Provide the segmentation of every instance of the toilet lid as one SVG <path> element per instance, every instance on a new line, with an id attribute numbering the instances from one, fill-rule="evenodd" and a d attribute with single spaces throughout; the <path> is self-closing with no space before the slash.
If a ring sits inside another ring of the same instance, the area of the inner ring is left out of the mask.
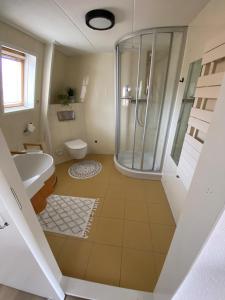
<path id="1" fill-rule="evenodd" d="M 86 143 L 80 139 L 75 139 L 77 140 L 72 140 L 65 143 L 66 146 L 71 149 L 81 149 L 87 147 L 87 143 Z"/>

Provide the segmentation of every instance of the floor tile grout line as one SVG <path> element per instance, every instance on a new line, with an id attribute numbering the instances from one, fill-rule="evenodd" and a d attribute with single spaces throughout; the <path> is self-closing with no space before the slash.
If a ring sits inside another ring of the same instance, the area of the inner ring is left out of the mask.
<path id="1" fill-rule="evenodd" d="M 80 197 L 95 197 L 102 198 L 102 202 L 101 207 L 100 214 L 94 216 L 98 219 L 102 218 L 122 221 L 122 238 L 121 245 L 117 244 L 117 245 L 106 242 L 100 242 L 95 239 L 96 238 L 88 240 L 91 244 L 91 249 L 89 254 L 88 261 L 86 267 L 85 278 L 88 267 L 92 253 L 94 245 L 104 245 L 121 249 L 120 270 L 119 287 L 121 284 L 122 260 L 123 258 L 124 249 L 131 249 L 140 252 L 150 253 L 153 255 L 157 254 L 165 257 L 168 253 L 161 252 L 154 249 L 139 249 L 135 247 L 125 247 L 124 241 L 125 223 L 128 222 L 133 222 L 137 223 L 148 224 L 151 236 L 150 238 L 153 242 L 152 233 L 152 226 L 157 225 L 161 225 L 174 228 L 174 226 L 160 223 L 155 223 L 150 220 L 149 213 L 149 204 L 152 203 L 160 204 L 162 201 L 155 201 L 150 202 L 150 200 L 147 196 L 143 200 L 145 204 L 145 208 L 147 209 L 147 220 L 138 220 L 130 218 L 125 218 L 127 201 L 128 196 L 124 198 L 124 209 L 123 218 L 113 217 L 109 217 L 102 215 L 103 206 L 106 201 L 111 201 L 110 197 L 106 200 L 108 196 L 110 189 L 120 190 L 120 186 L 124 188 L 124 192 L 128 190 L 131 183 L 134 183 L 136 189 L 142 187 L 146 191 L 140 194 L 148 195 L 149 182 L 141 181 L 133 179 L 127 178 L 121 175 L 118 171 L 114 171 L 113 162 L 111 164 L 112 156 L 108 156 L 105 161 L 104 156 L 98 155 L 100 156 L 92 155 L 92 159 L 99 159 L 102 164 L 107 163 L 107 180 L 102 180 L 104 179 L 96 177 L 94 181 L 94 179 L 86 182 L 86 183 L 82 183 L 81 188 L 79 188 L 81 194 L 84 187 L 87 182 L 90 188 L 96 185 L 96 189 L 94 189 L 94 193 L 98 196 L 85 196 L 81 195 Z M 150 185 L 158 191 L 160 191 L 161 187 L 158 182 Z M 62 168 L 61 172 L 68 172 L 66 167 L 70 165 L 67 163 L 64 171 Z M 154 259 L 154 267 L 156 271 L 156 262 Z M 101 195 L 99 196 L 99 190 Z"/>
<path id="2" fill-rule="evenodd" d="M 132 222 L 141 223 L 147 224 L 150 222 L 148 221 L 142 221 L 135 219 L 125 218 L 111 217 L 105 216 L 99 215 L 101 216 L 97 216 L 97 218 L 102 218 L 116 220 L 123 220 Z M 173 225 L 169 225 L 167 226 L 174 227 Z M 157 223 L 152 223 L 155 224 L 159 224 Z M 163 225 L 162 223 L 161 225 Z"/>
<path id="3" fill-rule="evenodd" d="M 84 239 L 76 237 L 71 237 L 73 238 L 67 237 L 69 238 L 61 238 L 63 239 L 67 240 L 65 241 L 71 240 L 75 240 L 81 242 L 86 242 L 94 244 L 102 245 L 107 246 L 118 248 L 124 248 L 138 251 L 151 253 L 163 255 L 167 255 L 168 251 L 167 252 L 159 251 L 152 249 L 147 249 L 132 247 L 127 246 L 122 244 L 120 245 L 111 244 L 106 242 L 97 241 L 93 240 Z M 58 238 L 57 236 L 54 236 L 54 238 Z M 62 246 L 59 248 L 62 248 L 63 244 Z M 62 235 L 63 237 L 65 236 L 63 235 Z M 58 237 L 60 238 L 62 237 Z"/>
<path id="4" fill-rule="evenodd" d="M 153 224 L 158 225 L 160 225 L 173 228 L 176 229 L 176 225 L 170 224 L 161 223 L 157 222 L 150 222 L 148 223 L 155 225 Z"/>
<path id="5" fill-rule="evenodd" d="M 152 237 L 152 242 L 153 250 L 155 250 L 155 248 L 154 241 L 152 227 L 150 222 L 149 224 L 151 237 Z"/>
<path id="6" fill-rule="evenodd" d="M 147 211 L 149 222 L 148 221 L 150 233 L 150 237 L 152 241 L 152 245 L 153 249 L 155 248 L 154 244 L 153 235 L 151 223 L 151 219 L 148 206 L 147 204 Z"/>
<path id="7" fill-rule="evenodd" d="M 87 263 L 84 274 L 84 278 L 85 280 L 87 276 L 87 272 L 88 270 L 89 264 L 93 250 L 94 246 L 94 242 L 92 241 L 90 241 L 91 245 L 91 248 L 87 262 Z"/>
<path id="8" fill-rule="evenodd" d="M 113 246 L 105 244 L 103 244 L 96 242 L 92 242 L 93 244 L 92 250 L 90 251 L 92 251 L 90 255 L 89 256 L 88 264 L 87 267 L 87 271 L 89 266 L 91 256 L 93 251 L 94 246 L 97 245 L 102 245 L 112 247 L 121 249 L 122 252 L 122 247 L 118 246 L 117 248 L 117 246 Z M 91 280 L 87 278 L 87 272 L 84 278 L 86 280 Z M 115 286 L 117 286 L 116 284 Z"/>
<path id="9" fill-rule="evenodd" d="M 120 286 L 121 286 L 122 274 L 123 259 L 124 253 L 124 247 L 122 247 L 121 250 L 121 255 L 120 270 L 119 285 Z"/>
<path id="10" fill-rule="evenodd" d="M 158 254 L 166 256 L 168 252 L 167 253 L 163 252 L 155 251 L 154 249 L 150 250 L 143 249 L 139 249 L 131 247 L 124 246 L 123 248 L 125 249 L 134 250 L 134 251 L 147 253 Z"/>
<path id="11" fill-rule="evenodd" d="M 63 249 L 68 240 L 68 236 L 64 236 L 63 234 L 64 238 L 62 238 L 66 240 L 64 241 L 63 242 L 60 248 L 58 255 L 56 255 L 58 258 L 59 260 L 62 255 Z"/>
<path id="12" fill-rule="evenodd" d="M 124 239 L 125 235 L 125 215 L 126 203 L 124 206 L 124 215 L 123 213 L 124 217 L 123 222 L 123 226 L 122 241 L 122 245 L 121 254 L 120 269 L 119 285 L 120 287 L 121 285 L 121 280 L 122 272 L 123 256 Z"/>
<path id="13" fill-rule="evenodd" d="M 147 204 L 147 209 L 149 217 L 150 222 L 153 223 L 160 224 L 165 225 L 163 224 L 167 225 L 176 226 L 176 224 L 173 217 L 172 213 L 170 211 L 171 215 L 170 218 L 171 216 L 171 222 L 173 222 L 173 224 L 166 224 L 164 223 L 151 221 L 152 218 L 151 217 L 149 210 L 149 206 L 152 205 L 162 205 L 159 203 L 152 203 L 150 204 L 151 205 Z M 166 211 L 168 210 L 167 208 Z"/>

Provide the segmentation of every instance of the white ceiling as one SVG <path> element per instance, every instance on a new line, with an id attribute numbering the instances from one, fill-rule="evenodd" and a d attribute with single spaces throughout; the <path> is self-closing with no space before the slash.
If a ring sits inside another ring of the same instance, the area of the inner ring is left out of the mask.
<path id="1" fill-rule="evenodd" d="M 20 28 L 25 31 L 34 35 L 46 41 L 53 41 L 67 49 L 68 54 L 73 52 L 80 51 L 94 52 L 103 51 L 112 51 L 115 42 L 124 35 L 130 32 L 146 28 L 165 26 L 169 26 L 188 25 L 209 0 L 0 0 L 0 18 L 5 21 Z M 105 31 L 95 31 L 88 28 L 85 23 L 85 15 L 90 9 L 103 8 L 110 10 L 115 14 L 116 24 L 111 30 Z"/>

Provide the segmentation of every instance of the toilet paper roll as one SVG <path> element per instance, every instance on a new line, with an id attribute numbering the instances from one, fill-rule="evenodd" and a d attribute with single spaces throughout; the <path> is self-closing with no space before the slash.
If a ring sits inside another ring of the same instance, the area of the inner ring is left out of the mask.
<path id="1" fill-rule="evenodd" d="M 35 131 L 36 128 L 33 123 L 28 123 L 27 126 L 27 131 L 31 133 Z"/>

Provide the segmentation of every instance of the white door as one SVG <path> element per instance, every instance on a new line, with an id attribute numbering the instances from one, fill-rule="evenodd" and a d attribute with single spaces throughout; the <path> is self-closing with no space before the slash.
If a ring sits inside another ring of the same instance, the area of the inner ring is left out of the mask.
<path id="1" fill-rule="evenodd" d="M 19 176 L 8 149 L 7 145 L 0 130 L 0 147 L 1 151 L 0 160 L 0 229 L 0 257 L 0 283 L 6 285 L 47 298 L 58 300 L 64 299 L 64 293 L 60 286 L 61 274 L 43 234 L 38 222 Z M 36 229 L 32 233 L 32 227 Z M 9 226 L 4 226 L 5 222 Z"/>

